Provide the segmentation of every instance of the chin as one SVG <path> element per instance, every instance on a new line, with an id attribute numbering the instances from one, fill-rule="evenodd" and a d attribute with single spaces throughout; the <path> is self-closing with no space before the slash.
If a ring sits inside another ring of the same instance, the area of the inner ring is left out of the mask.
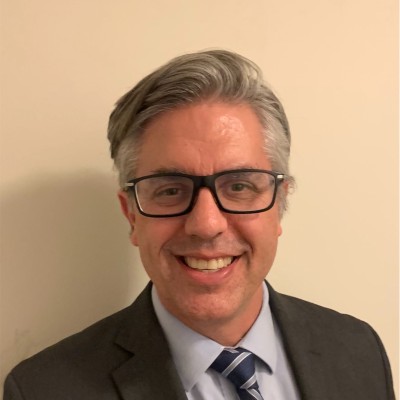
<path id="1" fill-rule="evenodd" d="M 178 311 L 175 315 L 184 322 L 189 321 L 194 321 L 208 323 L 220 322 L 232 319 L 239 313 L 241 301 L 235 296 L 223 296 L 215 294 L 202 294 L 191 298 L 187 298 L 183 301 L 180 302 Z"/>

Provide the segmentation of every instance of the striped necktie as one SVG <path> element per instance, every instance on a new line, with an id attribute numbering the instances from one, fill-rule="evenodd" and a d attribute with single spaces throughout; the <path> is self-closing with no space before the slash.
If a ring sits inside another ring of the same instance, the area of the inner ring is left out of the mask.
<path id="1" fill-rule="evenodd" d="M 233 383 L 239 396 L 239 399 L 244 400 L 263 400 L 263 397 L 261 396 L 255 374 L 255 364 L 254 355 L 250 352 L 241 348 L 231 349 L 225 348 L 210 367 L 220 373 Z"/>

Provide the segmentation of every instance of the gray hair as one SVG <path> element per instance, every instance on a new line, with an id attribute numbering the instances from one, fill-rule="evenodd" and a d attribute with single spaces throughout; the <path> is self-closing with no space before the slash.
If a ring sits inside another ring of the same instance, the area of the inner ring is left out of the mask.
<path id="1" fill-rule="evenodd" d="M 234 104 L 246 104 L 251 107 L 259 119 L 263 129 L 266 156 L 270 160 L 272 169 L 286 175 L 290 184 L 294 183 L 289 173 L 290 133 L 289 125 L 282 104 L 264 81 L 259 66 L 241 55 L 225 50 L 210 50 L 178 56 L 145 77 L 132 89 L 119 99 L 109 119 L 108 136 L 110 143 L 111 156 L 119 173 L 119 181 L 121 187 L 134 176 L 137 165 L 142 136 L 148 123 L 158 115 L 178 107 L 207 100 L 221 101 Z M 286 208 L 285 194 L 280 195 L 281 211 Z"/>

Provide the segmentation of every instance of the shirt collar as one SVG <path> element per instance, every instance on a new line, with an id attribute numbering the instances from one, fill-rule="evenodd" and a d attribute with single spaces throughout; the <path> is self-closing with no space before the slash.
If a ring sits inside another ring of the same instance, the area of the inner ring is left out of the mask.
<path id="1" fill-rule="evenodd" d="M 269 304 L 269 292 L 265 283 L 263 286 L 263 301 L 262 308 L 256 320 L 250 329 L 236 347 L 241 347 L 252 352 L 268 366 L 271 373 L 276 369 L 278 355 L 277 354 L 276 332 L 271 311 Z"/>
<path id="2" fill-rule="evenodd" d="M 160 300 L 154 284 L 152 290 L 152 299 L 155 312 L 169 344 L 171 353 L 181 380 L 186 392 L 190 391 L 197 382 L 203 373 L 205 373 L 211 364 L 225 347 L 216 342 L 194 331 L 182 323 L 165 309 Z M 276 334 L 274 329 L 273 320 L 269 304 L 269 295 L 267 286 L 263 284 L 263 304 L 260 313 L 255 322 L 244 337 L 236 347 L 242 347 L 252 352 L 267 365 L 272 372 L 274 371 L 277 363 Z"/>

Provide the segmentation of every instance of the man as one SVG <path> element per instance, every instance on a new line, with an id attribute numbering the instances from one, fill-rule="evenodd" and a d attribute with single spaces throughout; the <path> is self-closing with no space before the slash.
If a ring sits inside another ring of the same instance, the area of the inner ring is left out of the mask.
<path id="1" fill-rule="evenodd" d="M 388 359 L 376 333 L 364 322 L 306 302 L 276 293 L 264 280 L 273 263 L 281 230 L 281 219 L 286 207 L 286 196 L 293 183 L 288 167 L 290 132 L 282 105 L 263 81 L 259 69 L 250 61 L 236 54 L 225 51 L 208 51 L 178 57 L 146 77 L 120 99 L 110 119 L 109 134 L 112 156 L 119 172 L 121 190 L 119 196 L 121 207 L 131 227 L 131 243 L 139 248 L 142 261 L 151 281 L 133 305 L 23 362 L 10 373 L 5 386 L 5 400 L 35 399 L 48 400 L 79 399 L 91 400 L 186 399 L 374 400 L 395 399 Z"/>

